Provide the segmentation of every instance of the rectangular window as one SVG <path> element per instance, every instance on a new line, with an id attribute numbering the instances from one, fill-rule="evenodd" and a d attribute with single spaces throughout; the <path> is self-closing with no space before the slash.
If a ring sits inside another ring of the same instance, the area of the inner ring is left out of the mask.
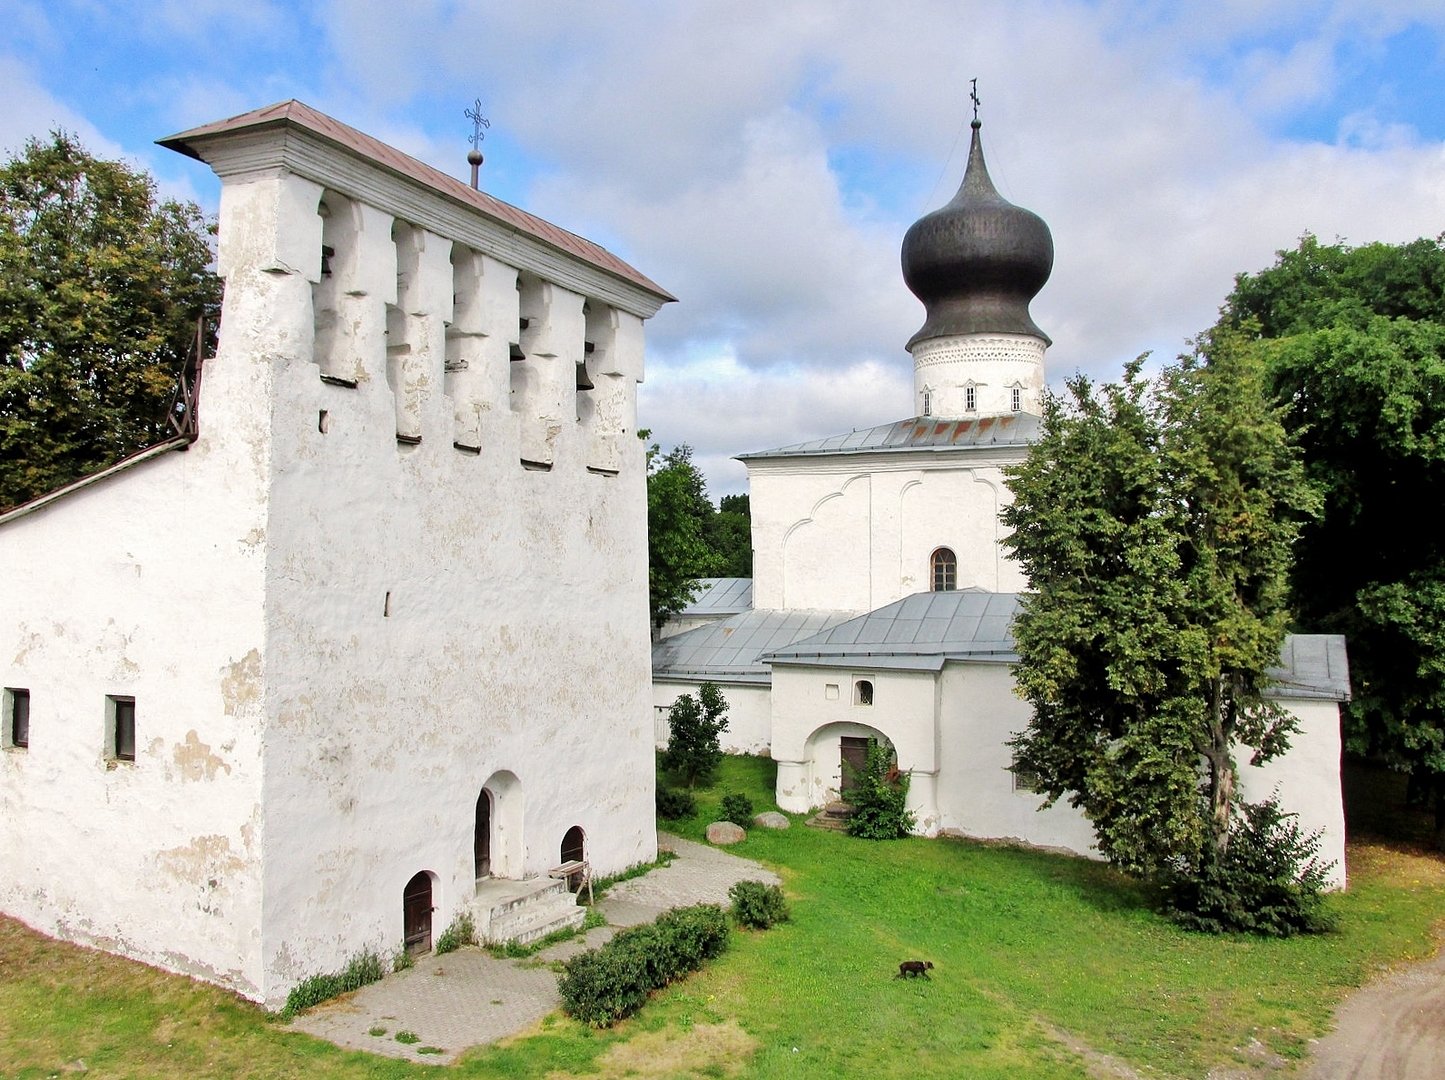
<path id="1" fill-rule="evenodd" d="M 1018 386 L 1011 389 L 1011 409 L 1016 412 L 1021 410 L 1021 390 Z"/>
<path id="2" fill-rule="evenodd" d="M 108 755 L 112 760 L 135 762 L 135 699 L 131 697 L 107 696 L 108 725 L 107 742 Z"/>
<path id="3" fill-rule="evenodd" d="M 1020 765 L 1016 759 L 1010 767 L 1013 790 L 1030 793 L 1041 793 L 1043 789 L 1037 773 Z"/>
<path id="4" fill-rule="evenodd" d="M 971 412 L 976 410 L 976 388 L 971 385 L 965 387 L 965 410 Z"/>
<path id="5" fill-rule="evenodd" d="M 4 697 L 3 746 L 21 749 L 28 748 L 29 736 L 30 690 L 21 688 L 4 688 Z"/>

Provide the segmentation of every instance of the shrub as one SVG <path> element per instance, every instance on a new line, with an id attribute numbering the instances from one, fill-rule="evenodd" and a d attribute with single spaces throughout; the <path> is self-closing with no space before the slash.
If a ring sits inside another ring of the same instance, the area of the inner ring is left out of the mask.
<path id="1" fill-rule="evenodd" d="M 915 814 L 905 808 L 908 785 L 907 777 L 898 775 L 892 763 L 892 754 L 875 739 L 869 739 L 864 767 L 856 772 L 856 786 L 842 797 L 853 809 L 846 828 L 850 835 L 871 839 L 896 839 L 908 835 L 915 822 Z"/>
<path id="2" fill-rule="evenodd" d="M 377 952 L 366 949 L 351 958 L 347 965 L 341 972 L 311 976 L 295 986 L 289 993 L 280 1015 L 286 1018 L 322 1002 L 380 980 L 385 973 L 383 961 Z"/>
<path id="3" fill-rule="evenodd" d="M 735 919 L 740 925 L 756 929 L 766 929 L 789 918 L 788 908 L 780 887 L 759 881 L 740 881 L 731 887 L 728 894 L 732 902 L 732 912 Z"/>
<path id="4" fill-rule="evenodd" d="M 696 799 L 688 792 L 659 786 L 656 791 L 656 808 L 658 817 L 667 820 L 677 820 L 693 817 L 697 810 Z"/>
<path id="5" fill-rule="evenodd" d="M 721 814 L 723 819 L 734 823 L 745 829 L 750 827 L 754 809 L 752 801 L 745 795 L 740 793 L 731 793 L 724 796 L 721 801 Z"/>
<path id="6" fill-rule="evenodd" d="M 1175 921 L 1189 929 L 1212 933 L 1244 932 L 1279 937 L 1330 930 L 1334 919 L 1325 911 L 1323 893 L 1330 864 L 1319 863 L 1320 833 L 1303 834 L 1294 814 L 1282 812 L 1275 795 L 1260 804 L 1243 804 L 1223 853 L 1199 859 L 1198 865 L 1180 867 L 1164 885 L 1165 912 Z"/>
<path id="7" fill-rule="evenodd" d="M 565 962 L 558 986 L 566 1013 L 594 1027 L 608 1027 L 639 1009 L 651 991 L 658 989 L 696 969 L 722 952 L 727 942 L 727 920 L 720 906 L 704 904 L 666 912 L 653 923 L 621 931 L 601 948 L 582 953 Z"/>
<path id="8" fill-rule="evenodd" d="M 458 913 L 447 927 L 438 937 L 434 946 L 434 953 L 439 955 L 455 951 L 460 947 L 477 943 L 474 919 L 470 911 L 463 911 Z"/>
<path id="9" fill-rule="evenodd" d="M 718 685 L 703 681 L 695 695 L 685 694 L 676 699 L 669 713 L 669 740 L 661 758 L 663 767 L 693 788 L 698 781 L 706 782 L 713 776 L 723 756 L 720 744 L 720 733 L 728 728 L 726 700 Z"/>

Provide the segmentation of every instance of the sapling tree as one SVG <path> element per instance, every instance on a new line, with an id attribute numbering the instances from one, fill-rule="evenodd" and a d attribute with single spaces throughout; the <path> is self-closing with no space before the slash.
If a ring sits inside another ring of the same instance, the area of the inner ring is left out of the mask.
<path id="1" fill-rule="evenodd" d="M 700 685 L 696 694 L 683 694 L 676 699 L 669 712 L 669 740 L 662 756 L 662 766 L 693 789 L 699 781 L 706 783 L 714 775 L 723 755 L 719 735 L 728 728 L 726 698 L 715 683 L 705 682 Z"/>

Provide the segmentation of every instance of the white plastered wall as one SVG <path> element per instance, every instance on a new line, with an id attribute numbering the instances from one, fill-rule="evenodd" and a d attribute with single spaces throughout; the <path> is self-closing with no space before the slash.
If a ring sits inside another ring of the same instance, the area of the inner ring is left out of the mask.
<path id="1" fill-rule="evenodd" d="M 720 744 L 726 753 L 753 755 L 768 753 L 771 739 L 771 694 L 768 684 L 717 683 L 728 704 L 728 728 L 720 735 Z M 670 735 L 667 713 L 676 699 L 684 694 L 695 694 L 702 681 L 655 680 L 652 691 L 656 746 L 660 749 L 666 746 Z"/>
<path id="2" fill-rule="evenodd" d="M 270 367 L 238 344 L 262 321 L 277 338 L 310 330 L 264 310 L 284 276 L 261 275 L 256 307 L 227 321 L 217 359 L 206 367 L 201 435 L 189 449 L 144 461 L 0 527 L 5 607 L 0 633 L 0 682 L 32 691 L 30 748 L 0 752 L 0 909 L 46 932 L 222 984 L 252 998 L 263 996 L 262 865 L 265 848 L 261 756 L 265 730 L 263 601 L 268 540 Z M 105 760 L 107 695 L 135 698 L 135 762 Z M 257 218 L 245 241 L 247 259 L 258 267 L 278 265 L 286 256 L 273 246 L 275 204 L 247 207 Z"/>
<path id="3" fill-rule="evenodd" d="M 1010 498 L 1003 481 L 1002 466 L 1023 458 L 1024 447 L 917 454 L 840 456 L 833 459 L 777 459 L 748 461 L 754 559 L 754 599 L 757 608 L 802 609 L 860 612 L 872 610 L 931 587 L 930 556 L 939 547 L 950 547 L 958 558 L 958 588 L 978 587 L 992 591 L 1018 591 L 1024 587 L 1022 573 L 999 543 L 1005 534 L 997 515 Z"/>
<path id="4" fill-rule="evenodd" d="M 270 531 L 266 572 L 267 706 L 265 917 L 266 999 L 274 1004 L 300 977 L 337 968 L 364 946 L 390 953 L 402 944 L 402 889 L 418 871 L 435 876 L 433 934 L 470 905 L 474 887 L 473 837 L 477 797 L 490 776 L 515 777 L 494 815 L 494 828 L 521 843 L 497 858 L 497 870 L 532 877 L 557 864 L 565 831 L 580 824 L 595 871 L 606 874 L 654 856 L 652 730 L 649 722 L 643 454 L 640 443 L 614 431 L 614 460 L 595 467 L 596 432 L 578 421 L 571 383 L 549 380 L 533 414 L 493 395 L 510 384 L 468 366 L 465 404 L 441 392 L 456 269 L 452 241 L 416 225 L 403 232 L 410 258 L 398 266 L 391 220 L 362 208 L 358 259 L 347 295 L 371 298 L 371 315 L 357 314 L 355 387 L 322 382 L 309 335 L 254 343 L 275 381 Z M 309 315 L 310 286 L 319 276 L 319 185 L 291 176 L 229 185 L 233 204 L 277 198 L 293 216 L 285 231 L 303 249 L 278 286 Z M 582 296 L 546 282 L 547 304 L 534 309 L 527 334 L 570 379 L 584 356 Z M 500 294 L 473 304 L 472 343 L 515 335 L 506 294 L 516 286 L 493 259 L 471 281 Z M 642 373 L 640 318 L 618 311 L 608 351 L 612 394 L 629 394 Z M 405 368 L 388 379 L 384 356 L 404 325 Z M 389 302 L 400 308 L 387 337 L 375 310 Z M 608 402 L 613 424 L 632 424 L 628 402 Z M 228 289 L 227 319 L 246 296 Z M 470 350 L 479 366 L 495 358 L 484 347 Z M 388 276 L 405 275 L 393 302 Z M 232 280 L 247 280 L 248 268 L 232 265 Z"/>

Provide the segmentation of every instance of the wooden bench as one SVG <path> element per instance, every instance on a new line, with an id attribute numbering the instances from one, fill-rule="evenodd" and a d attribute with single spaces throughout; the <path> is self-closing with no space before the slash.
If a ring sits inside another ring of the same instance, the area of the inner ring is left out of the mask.
<path id="1" fill-rule="evenodd" d="M 594 904 L 590 863 L 586 860 L 576 860 L 563 863 L 547 871 L 549 878 L 567 880 L 569 889 L 571 880 L 574 876 L 581 877 L 577 890 L 580 894 L 581 887 L 585 884 L 588 894 L 589 905 Z"/>

